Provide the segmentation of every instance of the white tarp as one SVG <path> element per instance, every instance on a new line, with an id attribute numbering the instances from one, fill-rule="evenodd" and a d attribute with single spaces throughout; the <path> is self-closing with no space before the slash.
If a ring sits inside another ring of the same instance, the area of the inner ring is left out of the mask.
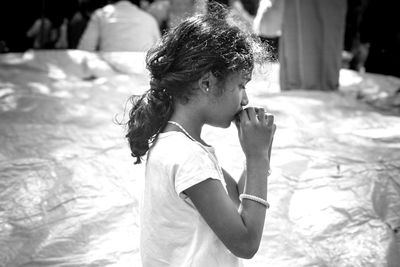
<path id="1" fill-rule="evenodd" d="M 143 54 L 137 53 L 94 54 L 80 51 L 32 51 L 22 54 L 0 54 L 0 267 L 73 266 L 140 266 L 138 239 L 138 207 L 143 179 L 143 166 L 134 165 L 124 134 L 124 128 L 114 121 L 126 119 L 129 95 L 140 93 L 147 89 L 148 75 L 144 67 Z M 397 91 L 400 86 L 400 79 L 370 74 L 361 75 L 344 69 L 341 74 L 342 89 L 338 92 L 298 91 L 280 92 L 277 82 L 278 66 L 271 66 L 270 72 L 262 77 L 256 75 L 247 88 L 251 104 L 266 107 L 275 115 L 278 129 L 275 135 L 268 200 L 272 206 L 267 214 L 264 233 L 260 250 L 253 260 L 245 260 L 245 266 L 400 266 L 399 232 L 400 222 L 400 116 Z M 204 138 L 215 147 L 222 165 L 237 178 L 244 163 L 235 128 L 226 129 L 205 128 Z"/>

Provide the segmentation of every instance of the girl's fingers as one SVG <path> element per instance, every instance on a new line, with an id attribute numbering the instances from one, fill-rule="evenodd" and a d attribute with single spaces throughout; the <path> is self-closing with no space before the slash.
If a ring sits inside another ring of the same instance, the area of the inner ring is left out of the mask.
<path id="1" fill-rule="evenodd" d="M 248 107 L 250 108 L 246 108 L 245 110 L 247 114 L 250 121 L 256 121 L 257 119 L 257 115 L 255 109 L 252 107 Z"/>
<path id="2" fill-rule="evenodd" d="M 260 122 L 264 124 L 266 121 L 265 111 L 264 108 L 257 108 L 256 110 L 257 114 L 257 117 Z"/>
<path id="3" fill-rule="evenodd" d="M 274 125 L 274 116 L 271 114 L 266 114 L 267 122 L 267 126 L 272 127 L 270 126 Z"/>
<path id="4" fill-rule="evenodd" d="M 249 119 L 247 112 L 244 110 L 242 110 L 239 115 L 240 121 L 240 123 L 250 120 Z"/>

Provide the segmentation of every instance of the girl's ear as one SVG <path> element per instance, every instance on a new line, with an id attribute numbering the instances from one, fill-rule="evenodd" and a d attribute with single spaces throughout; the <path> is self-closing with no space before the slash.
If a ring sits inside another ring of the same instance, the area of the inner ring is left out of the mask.
<path id="1" fill-rule="evenodd" d="M 198 83 L 200 90 L 206 94 L 208 94 L 216 84 L 217 79 L 210 71 L 206 73 L 199 79 Z"/>

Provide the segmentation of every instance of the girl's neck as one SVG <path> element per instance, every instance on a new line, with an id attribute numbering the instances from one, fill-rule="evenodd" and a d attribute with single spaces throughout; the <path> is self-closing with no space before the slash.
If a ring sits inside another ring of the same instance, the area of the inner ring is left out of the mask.
<path id="1" fill-rule="evenodd" d="M 185 129 L 188 134 L 196 140 L 199 141 L 201 140 L 200 135 L 201 137 L 202 124 L 196 123 L 195 121 L 186 119 L 187 118 L 182 118 L 173 115 L 169 120 L 177 123 Z M 166 128 L 167 132 L 169 130 L 174 130 L 183 131 L 177 126 L 172 124 L 168 124 Z"/>
<path id="2" fill-rule="evenodd" d="M 201 119 L 201 116 L 195 112 L 186 109 L 184 110 L 177 108 L 169 120 L 177 123 L 184 128 L 185 131 L 193 138 L 197 141 L 205 145 L 207 145 L 201 138 L 201 133 L 204 123 Z M 178 126 L 168 123 L 165 128 L 163 132 L 172 131 L 178 131 L 183 132 Z"/>
<path id="3" fill-rule="evenodd" d="M 204 110 L 204 106 L 203 102 L 201 98 L 197 98 L 185 104 L 181 104 L 181 103 L 177 101 L 174 106 L 174 112 L 168 121 L 173 121 L 177 123 L 194 139 L 198 142 L 206 146 L 210 146 L 201 139 L 201 134 L 202 128 L 205 123 L 203 114 Z M 170 131 L 177 131 L 184 132 L 179 126 L 169 123 L 168 123 L 163 131 L 165 132 Z"/>

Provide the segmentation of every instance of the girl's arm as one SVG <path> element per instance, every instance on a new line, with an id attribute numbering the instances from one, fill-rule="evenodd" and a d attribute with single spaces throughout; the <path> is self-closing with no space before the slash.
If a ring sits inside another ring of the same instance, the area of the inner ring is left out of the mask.
<path id="1" fill-rule="evenodd" d="M 228 192 L 229 195 L 232 201 L 239 207 L 240 204 L 239 195 L 244 192 L 244 188 L 246 177 L 246 173 L 245 169 L 242 173 L 240 178 L 238 182 L 224 169 L 222 167 L 222 173 L 223 171 L 224 178 Z"/>
<path id="2" fill-rule="evenodd" d="M 215 179 L 208 179 L 185 190 L 185 194 L 189 196 L 199 212 L 210 227 L 230 251 L 238 257 L 249 259 L 253 257 L 258 250 L 262 235 L 264 224 L 266 209 L 263 205 L 253 201 L 245 200 L 241 203 L 242 207 L 240 214 L 238 210 L 239 200 L 233 201 L 231 197 L 227 195 L 221 182 Z M 248 180 L 246 186 L 246 193 L 258 196 L 265 199 L 267 194 L 267 169 L 268 165 L 267 161 L 258 159 L 248 160 L 247 169 Z"/>
<path id="3" fill-rule="evenodd" d="M 263 230 L 266 211 L 266 207 L 259 203 L 248 199 L 244 199 L 238 212 L 237 200 L 232 201 L 231 195 L 236 199 L 233 181 L 229 182 L 230 194 L 227 195 L 220 181 L 213 179 L 207 179 L 185 190 L 185 194 L 188 195 L 204 219 L 219 238 L 234 255 L 244 258 L 253 258 L 259 247 Z M 247 178 L 242 178 L 240 184 L 244 184 L 244 192 L 267 200 L 267 188 L 268 182 L 267 178 L 269 166 L 270 153 L 269 152 L 275 130 L 272 115 L 267 122 L 263 115 L 259 120 L 256 115 L 254 109 L 249 109 L 246 113 L 242 113 L 238 127 L 239 137 L 246 159 L 246 172 Z M 237 194 L 239 194 L 238 186 L 236 186 Z"/>

